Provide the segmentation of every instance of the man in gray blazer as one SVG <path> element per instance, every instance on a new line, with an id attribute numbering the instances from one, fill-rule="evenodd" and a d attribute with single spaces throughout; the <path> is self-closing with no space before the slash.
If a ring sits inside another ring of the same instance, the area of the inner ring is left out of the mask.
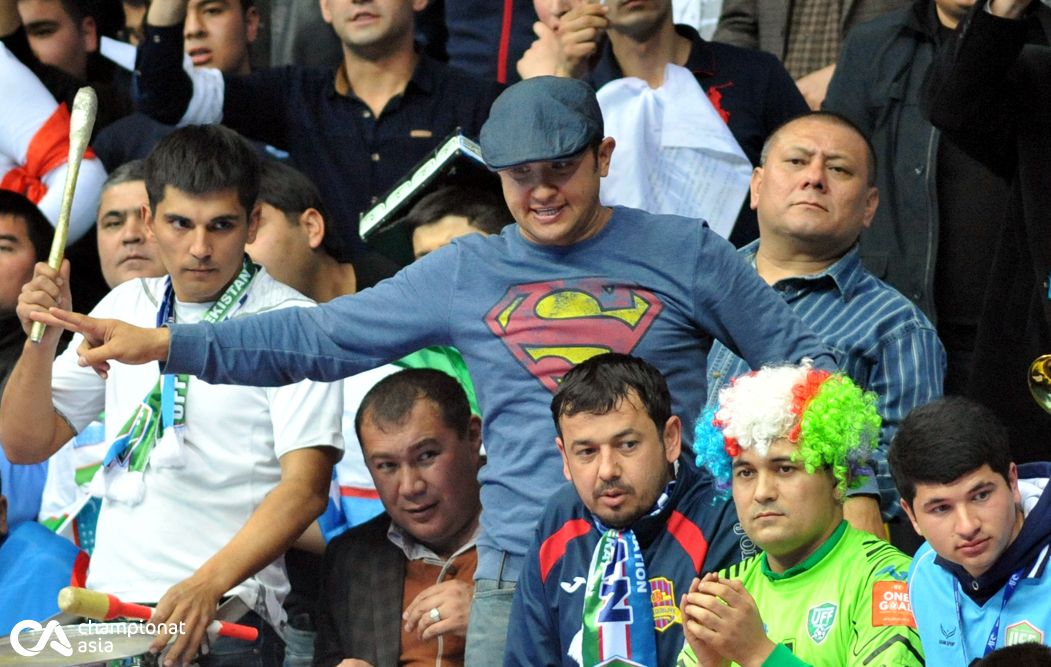
<path id="1" fill-rule="evenodd" d="M 477 472 L 480 466 L 481 420 L 472 414 L 464 391 L 454 378 L 432 369 L 408 369 L 385 377 L 365 395 L 354 422 L 367 465 L 386 513 L 341 535 L 328 545 L 324 559 L 322 593 L 319 601 L 314 666 L 329 667 L 341 664 L 376 667 L 432 663 L 462 665 L 477 556 L 475 545 L 481 508 Z"/>

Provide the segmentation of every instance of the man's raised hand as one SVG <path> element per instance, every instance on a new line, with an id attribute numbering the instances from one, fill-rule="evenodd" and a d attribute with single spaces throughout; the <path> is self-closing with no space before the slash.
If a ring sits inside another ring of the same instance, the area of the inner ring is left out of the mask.
<path id="1" fill-rule="evenodd" d="M 588 2 L 574 7 L 559 18 L 558 34 L 561 44 L 561 59 L 555 75 L 576 78 L 582 78 L 588 74 L 592 59 L 598 56 L 604 35 L 609 26 L 609 21 L 606 17 L 608 10 L 606 5 Z"/>
<path id="2" fill-rule="evenodd" d="M 557 33 L 541 22 L 537 21 L 533 26 L 533 30 L 537 38 L 525 52 L 516 65 L 517 70 L 522 80 L 538 76 L 549 76 L 557 74 L 561 58 L 561 45 Z"/>
<path id="3" fill-rule="evenodd" d="M 69 284 L 70 264 L 66 259 L 58 272 L 44 262 L 38 262 L 35 266 L 32 280 L 24 285 L 19 296 L 16 311 L 23 329 L 28 336 L 35 320 L 33 313 L 46 315 L 51 308 L 71 308 L 71 300 Z M 52 354 L 57 345 L 62 332 L 62 326 L 54 327 L 49 326 L 45 331 L 44 336 L 38 344 L 44 349 L 50 349 Z"/>

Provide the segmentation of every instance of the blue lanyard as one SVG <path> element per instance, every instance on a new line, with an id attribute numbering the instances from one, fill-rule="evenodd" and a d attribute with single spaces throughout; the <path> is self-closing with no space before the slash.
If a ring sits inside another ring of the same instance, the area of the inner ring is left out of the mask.
<path id="1" fill-rule="evenodd" d="M 260 267 L 252 262 L 246 254 L 240 272 L 217 300 L 202 317 L 203 322 L 215 323 L 223 320 L 232 312 L 235 307 L 242 305 L 247 298 L 247 289 Z M 175 295 L 170 274 L 166 279 L 165 290 L 162 301 L 156 319 L 156 327 L 160 327 L 174 323 L 174 311 Z"/>
<path id="2" fill-rule="evenodd" d="M 175 416 L 174 412 L 175 398 L 174 376 L 166 373 L 162 376 L 161 391 L 161 418 L 162 430 L 175 425 Z M 156 318 L 156 327 L 160 327 L 174 323 L 174 292 L 170 274 L 166 280 L 165 293 Z"/>
<path id="3" fill-rule="evenodd" d="M 999 632 L 1002 614 L 1009 600 L 1015 591 L 1021 579 L 1025 568 L 1021 568 L 1012 575 L 1004 587 L 1000 609 L 986 643 L 983 656 L 987 656 L 995 649 Z M 961 634 L 961 640 L 964 653 L 965 663 L 967 663 L 966 638 L 963 620 L 959 581 L 954 578 L 954 584 L 953 588 L 958 624 Z"/>
<path id="4" fill-rule="evenodd" d="M 203 322 L 217 322 L 223 320 L 236 307 L 242 305 L 247 297 L 247 288 L 259 267 L 251 262 L 245 255 L 241 272 L 202 318 Z M 177 424 L 175 412 L 175 398 L 177 390 L 185 398 L 188 376 L 177 377 L 170 374 L 164 374 L 161 386 L 161 422 L 164 429 Z M 165 326 L 175 322 L 175 294 L 170 274 L 166 280 L 164 296 L 156 317 L 156 327 Z M 185 415 L 180 415 L 179 423 Z"/>

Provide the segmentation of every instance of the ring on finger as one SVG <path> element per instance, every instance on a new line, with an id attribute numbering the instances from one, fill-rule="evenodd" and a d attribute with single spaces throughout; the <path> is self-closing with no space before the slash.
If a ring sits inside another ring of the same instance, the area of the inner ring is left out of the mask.
<path id="1" fill-rule="evenodd" d="M 437 607 L 430 609 L 429 613 L 429 617 L 432 622 L 437 622 L 441 620 L 441 616 L 439 611 Z"/>

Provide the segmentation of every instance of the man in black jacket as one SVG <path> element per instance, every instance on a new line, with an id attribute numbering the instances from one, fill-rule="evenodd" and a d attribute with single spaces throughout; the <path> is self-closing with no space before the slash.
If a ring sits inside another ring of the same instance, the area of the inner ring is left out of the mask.
<path id="1" fill-rule="evenodd" d="M 913 300 L 935 324 L 948 356 L 945 394 L 959 394 L 966 390 L 974 349 L 976 332 L 989 275 L 988 251 L 998 238 L 998 218 L 1007 201 L 1008 185 L 1001 175 L 963 150 L 955 137 L 941 134 L 920 111 L 924 79 L 941 43 L 953 40 L 957 26 L 974 0 L 914 0 L 909 6 L 857 27 L 847 39 L 823 108 L 849 117 L 870 137 L 878 156 L 877 182 L 882 200 L 871 227 L 861 235 L 860 252 L 866 268 Z"/>
<path id="2" fill-rule="evenodd" d="M 1047 459 L 1046 444 L 1051 418 L 1030 400 L 1025 386 L 1028 364 L 1037 356 L 1051 351 L 1051 301 L 1047 287 L 1051 270 L 1051 225 L 1047 224 L 1051 201 L 1046 158 L 1051 152 L 1051 48 L 1026 43 L 1028 34 L 1039 28 L 1040 3 L 1029 0 L 982 0 L 972 9 L 958 38 L 944 46 L 930 75 L 926 108 L 933 122 L 972 154 L 1012 184 L 1004 210 L 994 217 L 998 240 L 991 253 L 989 285 L 978 324 L 974 368 L 967 394 L 990 407 L 1009 428 L 1013 460 L 1020 463 Z"/>

